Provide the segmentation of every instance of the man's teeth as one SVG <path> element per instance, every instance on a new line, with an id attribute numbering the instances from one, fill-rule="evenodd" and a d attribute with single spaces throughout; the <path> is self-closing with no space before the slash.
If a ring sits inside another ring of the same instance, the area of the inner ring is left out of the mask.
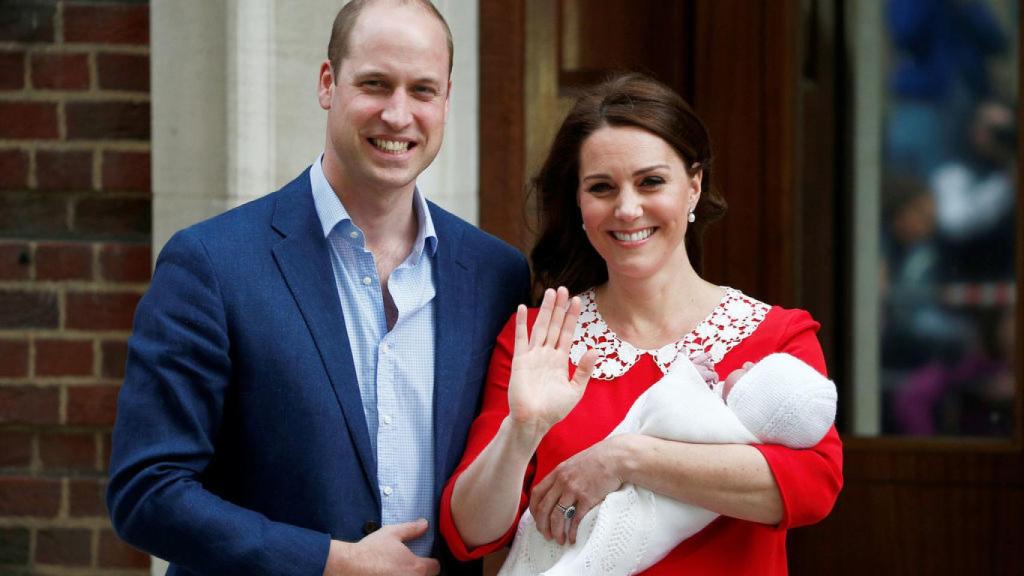
<path id="1" fill-rule="evenodd" d="M 612 231 L 612 234 L 617 240 L 625 242 L 635 242 L 643 240 L 651 236 L 654 232 L 654 228 L 649 228 L 629 233 L 619 232 Z"/>
<path id="2" fill-rule="evenodd" d="M 401 153 L 407 151 L 410 143 L 406 141 L 398 141 L 379 139 L 371 139 L 372 143 L 379 149 L 391 153 Z"/>

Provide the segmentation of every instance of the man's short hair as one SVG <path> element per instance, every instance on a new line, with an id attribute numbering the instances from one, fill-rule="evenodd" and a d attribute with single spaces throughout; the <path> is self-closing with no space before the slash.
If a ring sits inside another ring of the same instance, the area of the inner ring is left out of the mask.
<path id="1" fill-rule="evenodd" d="M 340 9 L 334 21 L 327 54 L 335 75 L 335 83 L 337 83 L 337 76 L 342 60 L 348 55 L 351 32 L 364 8 L 378 0 L 351 0 Z M 443 27 L 445 31 L 449 56 L 449 75 L 451 74 L 453 62 L 453 43 L 451 31 L 445 19 L 430 0 L 388 0 L 397 5 L 417 4 L 436 17 Z"/>

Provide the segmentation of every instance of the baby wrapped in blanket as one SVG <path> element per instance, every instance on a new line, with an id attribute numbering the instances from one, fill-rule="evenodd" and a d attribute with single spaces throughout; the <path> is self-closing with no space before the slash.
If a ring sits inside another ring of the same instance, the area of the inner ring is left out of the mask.
<path id="1" fill-rule="evenodd" d="M 681 357 L 664 376 L 637 399 L 624 418 L 608 437 L 626 433 L 636 433 L 690 443 L 772 443 L 794 448 L 808 448 L 820 442 L 834 421 L 838 394 L 833 383 L 811 367 L 786 353 L 775 353 L 763 358 L 743 373 L 727 391 L 721 383 L 712 389 L 692 362 Z M 498 576 L 573 575 L 632 575 L 654 565 L 680 543 L 710 524 L 719 514 L 630 484 L 610 494 L 581 520 L 574 545 L 545 540 L 528 509 L 521 517 L 511 551 Z"/>

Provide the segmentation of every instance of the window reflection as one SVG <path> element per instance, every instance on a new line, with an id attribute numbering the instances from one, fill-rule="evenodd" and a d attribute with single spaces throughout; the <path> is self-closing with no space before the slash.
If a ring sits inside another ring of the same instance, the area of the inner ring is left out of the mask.
<path id="1" fill-rule="evenodd" d="M 880 211 L 878 269 L 878 401 L 876 433 L 919 435 L 1006 436 L 1013 432 L 1014 281 L 1017 132 L 1017 2 L 993 0 L 888 0 L 881 16 L 887 48 L 882 101 L 877 109 L 883 114 L 876 208 Z"/>

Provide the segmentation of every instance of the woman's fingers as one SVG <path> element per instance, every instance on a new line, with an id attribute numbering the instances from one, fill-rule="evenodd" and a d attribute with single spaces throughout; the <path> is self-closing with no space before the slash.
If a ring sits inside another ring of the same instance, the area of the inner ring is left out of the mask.
<path id="1" fill-rule="evenodd" d="M 550 536 L 560 545 L 565 544 L 566 528 L 566 523 L 565 513 L 562 508 L 568 508 L 572 503 L 561 504 L 556 501 L 556 505 L 552 509 L 550 513 Z"/>
<path id="2" fill-rule="evenodd" d="M 579 297 L 574 297 L 569 300 L 566 314 L 559 333 L 556 346 L 559 350 L 566 351 L 572 344 L 582 305 Z"/>
<path id="3" fill-rule="evenodd" d="M 567 508 L 573 504 L 571 501 L 567 502 L 561 502 L 564 500 L 569 500 L 569 496 L 559 490 L 552 489 L 548 491 L 545 497 L 542 501 L 541 512 L 548 519 L 547 532 L 544 534 L 547 539 L 554 539 L 559 545 L 564 544 L 565 540 L 565 511 L 562 507 Z"/>
<path id="4" fill-rule="evenodd" d="M 598 354 L 596 350 L 592 349 L 588 349 L 580 359 L 577 367 L 573 375 L 572 382 L 574 386 L 582 391 L 587 385 L 595 367 Z"/>
<path id="5" fill-rule="evenodd" d="M 520 304 L 517 309 L 516 313 L 514 346 L 513 355 L 516 356 L 526 351 L 529 345 L 527 326 L 527 306 Z"/>
<path id="6" fill-rule="evenodd" d="M 530 508 L 537 524 L 538 531 L 547 539 L 551 539 L 550 524 L 550 512 L 556 502 L 557 494 L 553 494 L 551 490 L 553 483 L 552 478 L 552 474 L 550 474 L 535 486 L 531 493 L 530 504 Z"/>
<path id="7" fill-rule="evenodd" d="M 533 325 L 529 340 L 531 348 L 543 345 L 546 338 L 549 324 L 552 316 L 554 304 L 556 296 L 555 290 L 549 288 L 545 290 L 541 305 Z"/>
<path id="8" fill-rule="evenodd" d="M 570 544 L 575 544 L 578 530 L 583 518 L 592 510 L 593 506 L 582 501 L 576 504 L 576 512 L 569 526 L 567 539 Z"/>
<path id="9" fill-rule="evenodd" d="M 551 319 L 548 328 L 544 344 L 550 346 L 555 346 L 567 317 L 568 299 L 568 290 L 564 287 L 559 287 L 556 292 L 556 297 Z"/>

